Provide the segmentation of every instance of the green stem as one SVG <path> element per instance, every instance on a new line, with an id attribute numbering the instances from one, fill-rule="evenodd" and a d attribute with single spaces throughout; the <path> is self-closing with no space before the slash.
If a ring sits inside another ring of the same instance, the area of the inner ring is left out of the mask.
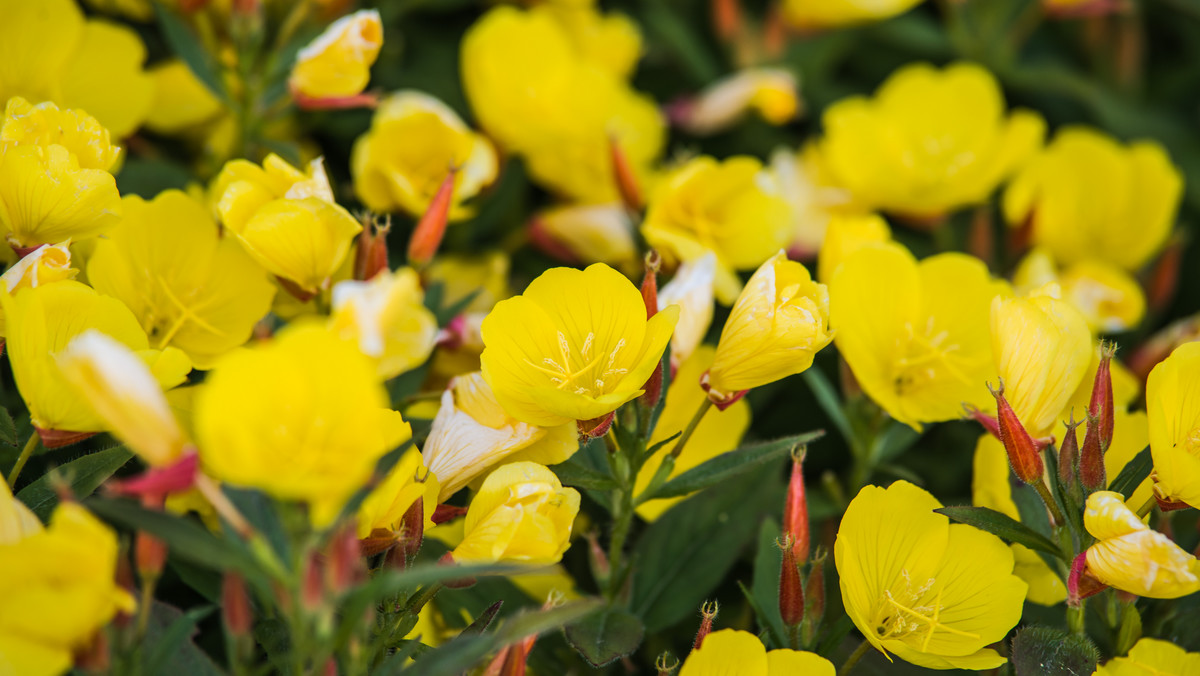
<path id="1" fill-rule="evenodd" d="M 415 614 L 419 613 L 427 603 L 433 599 L 444 587 L 443 583 L 439 582 L 428 586 L 422 590 L 418 595 L 414 597 L 405 605 L 404 612 Z"/>
<path id="2" fill-rule="evenodd" d="M 852 669 L 865 655 L 871 647 L 870 643 L 864 639 L 855 650 L 847 659 L 838 671 L 836 676 L 846 676 Z"/>
<path id="3" fill-rule="evenodd" d="M 24 446 L 11 471 L 7 481 L 10 489 L 15 488 L 16 482 L 23 468 L 39 444 L 40 438 L 36 430 L 35 430 Z"/>
<path id="4" fill-rule="evenodd" d="M 709 399 L 705 398 L 699 407 L 696 413 L 686 427 L 677 441 L 671 452 L 672 457 L 678 458 L 682 452 L 685 445 L 692 435 L 705 415 L 711 407 L 713 402 Z"/>
<path id="5" fill-rule="evenodd" d="M 1057 527 L 1068 527 L 1067 521 L 1047 487 L 1044 480 L 1039 479 L 1032 484 L 1035 489 L 1046 505 L 1052 516 Z"/>
<path id="6" fill-rule="evenodd" d="M 1085 635 L 1085 617 L 1086 599 L 1081 599 L 1077 607 L 1072 607 L 1068 605 L 1066 616 L 1068 627 L 1073 634 L 1080 635 Z"/>
<path id="7" fill-rule="evenodd" d="M 613 505 L 613 517 L 614 523 L 609 548 L 609 583 L 607 592 L 610 599 L 614 599 L 625 576 L 621 574 L 623 551 L 631 525 L 634 512 L 632 502 L 632 493 L 628 487 L 623 487 L 616 490 L 617 495 Z"/>

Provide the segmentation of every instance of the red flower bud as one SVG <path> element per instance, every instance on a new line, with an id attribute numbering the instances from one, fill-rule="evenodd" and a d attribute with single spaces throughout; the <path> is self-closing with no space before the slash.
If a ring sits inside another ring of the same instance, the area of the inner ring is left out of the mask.
<path id="1" fill-rule="evenodd" d="M 301 593 L 301 602 L 304 608 L 311 612 L 321 607 L 325 593 L 323 575 L 324 563 L 321 556 L 318 552 L 314 551 L 309 554 L 304 563 Z"/>
<path id="2" fill-rule="evenodd" d="M 431 519 L 434 524 L 441 524 L 452 520 L 460 516 L 464 516 L 467 512 L 467 508 L 463 507 L 445 504 L 442 504 L 437 506 Z"/>
<path id="3" fill-rule="evenodd" d="M 805 596 L 806 602 L 804 631 L 806 644 L 811 644 L 812 639 L 823 618 L 825 607 L 825 592 L 824 567 L 827 556 L 827 550 L 819 549 L 813 560 L 805 585 Z"/>
<path id="4" fill-rule="evenodd" d="M 389 269 L 387 242 L 387 235 L 390 231 L 391 226 L 390 217 L 385 217 L 381 220 L 374 218 L 363 218 L 363 230 L 359 237 L 358 245 L 356 253 L 354 278 L 360 280 L 370 280 L 381 272 Z"/>
<path id="5" fill-rule="evenodd" d="M 802 466 L 806 448 L 802 446 L 792 451 L 792 467 L 783 516 L 783 531 L 791 538 L 793 554 L 797 562 L 802 563 L 808 560 L 810 544 L 810 536 L 807 505 Z"/>
<path id="6" fill-rule="evenodd" d="M 613 174 L 613 178 L 624 205 L 631 211 L 640 212 L 643 205 L 641 193 L 635 174 L 615 135 L 610 135 L 609 142 L 610 158 Z"/>
<path id="7" fill-rule="evenodd" d="M 805 609 L 804 591 L 798 564 L 794 552 L 794 543 L 790 535 L 785 534 L 777 543 L 782 551 L 778 601 L 781 616 L 785 625 L 792 627 L 800 625 L 804 619 Z"/>
<path id="8" fill-rule="evenodd" d="M 1079 461 L 1079 453 L 1076 430 L 1080 423 L 1074 421 L 1073 414 L 1069 422 L 1064 423 L 1066 430 L 1060 447 L 1058 461 L 1058 468 L 1060 484 L 1067 489 L 1071 489 L 1076 484 Z"/>
<path id="9" fill-rule="evenodd" d="M 1000 439 L 1006 450 L 1011 466 L 1018 477 L 1027 484 L 1034 484 L 1042 481 L 1043 471 L 1043 464 L 1037 444 L 1022 425 L 1012 408 L 1003 395 L 1004 389 L 1002 380 L 999 389 L 992 389 L 989 383 L 988 387 L 996 400 L 998 413 L 997 418 Z"/>
<path id="10" fill-rule="evenodd" d="M 398 547 L 405 558 L 406 563 L 414 561 L 423 543 L 424 521 L 424 498 L 419 496 L 405 513 L 401 521 L 401 530 Z"/>
<path id="11" fill-rule="evenodd" d="M 344 528 L 333 536 L 329 544 L 328 564 L 325 571 L 327 587 L 336 592 L 344 591 L 360 582 L 366 574 L 358 540 L 353 528 Z"/>
<path id="12" fill-rule="evenodd" d="M 1111 343 L 1106 343 L 1101 346 L 1102 353 L 1093 384 L 1088 410 L 1089 418 L 1094 417 L 1099 420 L 1099 433 L 1098 440 L 1101 452 L 1106 452 L 1111 444 L 1114 428 L 1114 408 L 1110 366 L 1111 360 L 1115 353 L 1115 345 Z"/>
<path id="13" fill-rule="evenodd" d="M 223 579 L 221 597 L 221 607 L 225 625 L 232 636 L 237 637 L 249 636 L 252 632 L 253 618 L 250 601 L 244 580 L 237 573 L 228 572 Z"/>
<path id="14" fill-rule="evenodd" d="M 453 195 L 455 178 L 459 167 L 451 167 L 447 175 L 415 229 L 410 240 L 408 250 L 408 263 L 414 267 L 423 268 L 431 261 L 439 248 L 447 226 Z"/>
<path id="15" fill-rule="evenodd" d="M 693 642 L 693 650 L 698 650 L 707 636 L 712 630 L 713 623 L 719 612 L 719 605 L 716 601 L 710 602 L 706 601 L 701 607 L 701 622 Z"/>
<path id="16" fill-rule="evenodd" d="M 1087 568 L 1086 552 L 1080 552 L 1073 561 L 1068 581 L 1068 606 L 1073 607 L 1079 607 L 1081 600 L 1105 590 L 1107 586 L 1089 574 Z"/>
<path id="17" fill-rule="evenodd" d="M 165 543 L 161 540 L 143 531 L 138 531 L 135 540 L 135 557 L 137 570 L 143 584 L 151 584 L 159 578 L 164 567 L 167 551 Z"/>
<path id="18" fill-rule="evenodd" d="M 614 420 L 614 412 L 598 418 L 589 420 L 581 420 L 577 421 L 577 426 L 581 439 L 585 441 L 588 439 L 603 437 L 609 430 Z"/>
<path id="19" fill-rule="evenodd" d="M 1079 474 L 1083 487 L 1088 494 L 1106 488 L 1107 482 L 1103 456 L 1103 449 L 1101 440 L 1102 430 L 1102 424 L 1099 419 L 1089 414 L 1087 428 L 1080 454 Z"/>

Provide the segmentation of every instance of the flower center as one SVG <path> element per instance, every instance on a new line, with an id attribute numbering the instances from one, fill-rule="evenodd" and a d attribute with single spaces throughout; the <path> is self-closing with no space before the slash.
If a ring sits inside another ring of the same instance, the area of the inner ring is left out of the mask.
<path id="1" fill-rule="evenodd" d="M 933 318 L 929 316 L 922 330 L 910 323 L 906 325 L 907 337 L 905 353 L 899 358 L 894 366 L 893 384 L 897 395 L 906 395 L 938 379 L 939 375 L 952 377 L 962 381 L 968 381 L 967 375 L 953 363 L 960 346 L 949 342 L 949 334 L 944 330 L 937 330 Z"/>
<path id="2" fill-rule="evenodd" d="M 593 354 L 595 334 L 590 331 L 577 352 L 573 350 L 564 333 L 559 331 L 557 337 L 560 351 L 559 358 L 545 357 L 540 365 L 527 360 L 528 364 L 548 375 L 550 380 L 557 389 L 564 390 L 587 396 L 596 396 L 606 393 L 610 386 L 609 379 L 618 380 L 629 370 L 616 365 L 619 353 L 625 345 L 625 339 L 621 338 L 607 355 L 600 353 Z"/>
<path id="3" fill-rule="evenodd" d="M 926 598 L 936 582 L 934 578 L 930 578 L 921 586 L 914 588 L 907 570 L 903 570 L 904 590 L 885 590 L 875 614 L 875 632 L 878 640 L 902 639 L 915 633 L 923 636 L 920 650 L 926 651 L 935 632 L 940 631 L 964 637 L 979 639 L 978 635 L 952 628 L 938 620 L 944 607 L 941 603 L 943 589 L 938 589 L 933 599 Z"/>

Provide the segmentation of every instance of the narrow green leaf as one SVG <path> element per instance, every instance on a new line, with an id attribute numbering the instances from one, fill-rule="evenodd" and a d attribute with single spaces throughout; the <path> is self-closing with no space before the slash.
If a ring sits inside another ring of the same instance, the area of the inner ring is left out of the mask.
<path id="1" fill-rule="evenodd" d="M 764 519 L 759 530 L 750 592 L 746 593 L 752 599 L 760 623 L 769 633 L 776 648 L 787 648 L 783 641 L 785 630 L 779 610 L 778 596 L 782 553 L 776 543 L 782 529 L 774 517 Z"/>
<path id="2" fill-rule="evenodd" d="M 192 676 L 211 674 L 215 676 L 221 672 L 208 656 L 191 641 L 198 623 L 213 612 L 215 605 L 200 606 L 184 612 L 155 600 L 144 641 L 145 651 L 144 674 L 174 674 Z"/>
<path id="3" fill-rule="evenodd" d="M 570 625 L 565 628 L 566 641 L 594 668 L 600 668 L 631 654 L 640 646 L 644 632 L 644 627 L 640 619 L 624 609 L 609 607 L 600 612 L 589 615 L 579 622 Z"/>
<path id="4" fill-rule="evenodd" d="M 1059 676 L 1088 676 L 1095 671 L 1100 655 L 1098 649 L 1086 636 L 1069 633 L 1061 629 L 1042 626 L 1033 626 L 1022 629 L 1014 636 L 1012 646 L 1012 663 L 1017 676 L 1042 676 L 1048 674 Z"/>
<path id="5" fill-rule="evenodd" d="M 46 522 L 59 502 L 57 493 L 54 487 L 55 475 L 62 478 L 75 496 L 81 499 L 89 496 L 105 481 L 121 468 L 133 457 L 133 453 L 121 445 L 89 454 L 60 466 L 31 483 L 19 492 L 17 497 L 41 519 Z"/>
<path id="6" fill-rule="evenodd" d="M 489 606 L 469 625 L 463 629 L 461 633 L 476 634 L 483 634 L 495 619 L 503 604 L 503 600 L 498 600 Z"/>
<path id="7" fill-rule="evenodd" d="M 857 443 L 852 427 L 844 411 L 841 400 L 835 388 L 818 368 L 814 366 L 804 371 L 802 375 L 821 408 L 829 418 L 847 443 L 852 445 Z"/>
<path id="8" fill-rule="evenodd" d="M 824 435 L 824 431 L 818 431 L 751 445 L 722 454 L 670 480 L 651 496 L 646 496 L 646 500 L 683 496 L 729 480 L 754 469 L 759 466 L 785 457 L 791 450 L 799 445 L 812 442 Z"/>
<path id="9" fill-rule="evenodd" d="M 216 62 L 183 19 L 173 10 L 169 9 L 163 4 L 154 3 L 159 24 L 172 52 L 186 64 L 200 82 L 225 104 L 230 106 L 230 100 L 222 82 Z"/>
<path id="10" fill-rule="evenodd" d="M 0 442 L 5 443 L 14 447 L 18 446 L 17 428 L 11 415 L 6 408 L 0 406 Z"/>
<path id="11" fill-rule="evenodd" d="M 944 507 L 935 511 L 946 516 L 954 521 L 970 525 L 994 534 L 1007 542 L 1020 544 L 1032 550 L 1044 552 L 1065 560 L 1066 558 L 1058 547 L 1051 541 L 1031 528 L 997 511 L 985 507 L 958 506 L 954 507 Z"/>
<path id="12" fill-rule="evenodd" d="M 1153 467 L 1153 460 L 1149 445 L 1132 459 L 1125 466 L 1115 479 L 1110 483 L 1109 490 L 1116 492 L 1128 498 L 1135 491 L 1150 474 Z"/>
<path id="13" fill-rule="evenodd" d="M 582 464 L 568 460 L 568 461 L 550 467 L 564 485 L 594 490 L 603 491 L 615 489 L 617 485 L 613 478 L 606 473 L 590 468 Z"/>

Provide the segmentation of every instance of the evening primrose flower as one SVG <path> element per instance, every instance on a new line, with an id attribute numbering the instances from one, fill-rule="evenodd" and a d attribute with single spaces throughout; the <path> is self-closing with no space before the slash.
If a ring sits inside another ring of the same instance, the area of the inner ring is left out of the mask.
<path id="1" fill-rule="evenodd" d="M 439 481 L 424 465 L 420 451 L 415 448 L 410 448 L 404 452 L 400 459 L 384 479 L 367 495 L 359 509 L 357 517 L 357 535 L 359 539 L 394 539 L 403 536 L 402 529 L 404 517 L 417 500 L 422 500 L 423 524 L 424 529 L 433 528 L 432 518 L 438 502 Z"/>
<path id="2" fill-rule="evenodd" d="M 118 611 L 131 612 L 135 606 L 134 599 L 114 581 L 119 550 L 116 534 L 76 502 L 63 502 L 54 510 L 48 529 L 26 517 L 20 532 L 7 532 L 8 537 L 0 537 L 0 597 L 4 598 L 4 611 L 0 616 L 0 663 L 8 673 L 36 676 L 55 676 L 66 672 L 73 664 L 73 655 L 90 644 L 96 632 L 109 622 Z M 21 506 L 0 504 L 0 514 L 13 509 L 33 517 Z M 0 492 L 0 503 L 16 502 L 5 486 Z"/>
<path id="3" fill-rule="evenodd" d="M 1189 674 L 1200 673 L 1200 653 L 1187 652 L 1182 648 L 1170 642 L 1151 638 L 1141 638 L 1130 650 L 1128 656 L 1115 658 L 1096 669 L 1093 676 L 1148 676 L 1156 674 L 1172 674 L 1182 676 Z"/>
<path id="4" fill-rule="evenodd" d="M 815 354 L 834 338 L 829 328 L 829 294 L 825 285 L 814 282 L 803 264 L 788 260 L 781 250 L 764 263 L 753 275 L 734 305 L 722 331 L 712 366 L 701 380 L 710 398 L 719 405 L 733 398 L 739 393 L 803 371 L 811 366 Z"/>
<path id="5" fill-rule="evenodd" d="M 1013 554 L 997 536 L 964 524 L 951 524 L 948 518 L 933 511 L 943 506 L 929 493 L 903 480 L 884 488 L 866 485 L 849 505 L 840 525 L 834 551 L 846 611 L 867 640 L 878 650 L 917 665 L 937 669 L 961 668 L 979 670 L 996 668 L 1007 660 L 986 646 L 1001 640 L 1019 620 L 1028 585 L 1013 574 Z"/>
<path id="6" fill-rule="evenodd" d="M 885 220 L 877 214 L 837 215 L 829 218 L 823 241 L 820 246 L 817 263 L 817 278 L 823 283 L 829 284 L 842 263 L 859 250 L 892 241 L 892 236 L 890 228 Z"/>
<path id="7" fill-rule="evenodd" d="M 556 564 L 570 545 L 571 528 L 580 506 L 580 494 L 572 488 L 564 488 L 555 474 L 547 468 L 532 462 L 517 462 L 501 466 L 489 475 L 471 501 L 465 520 L 465 538 L 452 552 L 453 560 L 463 563 L 517 562 L 538 565 Z"/>
<path id="8" fill-rule="evenodd" d="M 42 532 L 44 529 L 41 522 L 35 514 L 19 500 L 14 497 L 6 482 L 0 482 L 0 547 L 13 544 L 30 535 Z"/>
<path id="9" fill-rule="evenodd" d="M 782 7 L 784 20 L 795 27 L 804 30 L 815 30 L 828 29 L 883 20 L 903 13 L 922 2 L 922 0 L 884 0 L 880 2 L 863 2 L 859 0 L 823 0 L 819 3 L 808 0 L 784 0 Z"/>
<path id="10" fill-rule="evenodd" d="M 208 208 L 179 190 L 166 190 L 148 202 L 137 196 L 124 197 L 122 220 L 105 239 L 98 241 L 86 267 L 89 281 L 99 292 L 119 299 L 134 312 L 154 348 L 173 346 L 183 350 L 198 368 L 208 369 L 219 356 L 247 342 L 257 321 L 269 312 L 275 289 L 262 267 L 231 237 L 222 237 Z"/>
<path id="11" fill-rule="evenodd" d="M 638 289 L 622 275 L 604 264 L 595 264 L 582 271 L 565 268 L 550 269 L 533 281 L 522 295 L 498 303 L 481 325 L 485 347 L 481 359 L 483 374 L 503 408 L 516 420 L 545 427 L 601 418 L 643 393 L 642 387 L 658 364 L 678 318 L 678 310 L 668 307 L 647 320 L 644 301 Z"/>
<path id="12" fill-rule="evenodd" d="M 1055 260 L 1068 265 L 1087 259 L 1103 261 L 1133 271 L 1143 266 L 1162 248 L 1170 234 L 1183 192 L 1183 177 L 1161 144 L 1151 141 L 1139 141 L 1124 145 L 1103 133 L 1083 127 L 1068 127 L 1058 132 L 1052 142 L 1014 177 L 1004 196 L 1003 209 L 1007 221 L 1016 227 L 1032 219 L 1032 242 L 1047 248 Z"/>
<path id="13" fill-rule="evenodd" d="M 22 289 L 35 287 L 75 277 L 79 270 L 71 266 L 71 256 L 68 242 L 56 245 L 42 245 L 15 263 L 0 276 L 0 293 L 11 295 Z M 3 311 L 0 311 L 0 337 L 4 337 L 6 326 Z"/>
<path id="14" fill-rule="evenodd" d="M 373 116 L 370 129 L 355 142 L 351 158 L 351 166 L 357 194 L 370 209 L 379 213 L 403 211 L 415 216 L 424 214 L 452 168 L 456 168 L 449 218 L 453 221 L 470 216 L 473 210 L 463 205 L 495 180 L 498 168 L 496 154 L 489 140 L 470 129 L 451 108 L 435 98 L 421 92 L 406 90 L 394 94 L 382 101 Z"/>
<path id="15" fill-rule="evenodd" d="M 716 267 L 716 255 L 710 251 L 697 260 L 681 264 L 672 279 L 658 291 L 658 309 L 662 310 L 671 305 L 679 306 L 679 318 L 670 345 L 670 362 L 673 369 L 678 369 L 698 348 L 709 330 L 713 317 L 714 287 Z"/>
<path id="16" fill-rule="evenodd" d="M 152 467 L 164 467 L 178 460 L 184 453 L 188 440 L 170 407 L 160 385 L 148 367 L 128 346 L 97 330 L 89 329 L 74 338 L 56 358 L 58 367 L 74 391 L 87 401 L 104 422 L 105 428 L 123 441 Z"/>
<path id="17" fill-rule="evenodd" d="M 779 147 L 770 156 L 769 166 L 783 197 L 791 209 L 791 233 L 788 248 L 793 257 L 807 260 L 822 248 L 829 222 L 833 216 L 866 216 L 867 212 L 853 203 L 851 194 L 843 188 L 832 185 L 815 143 L 809 142 L 796 151 Z M 828 281 L 819 274 L 820 279 Z"/>
<path id="18" fill-rule="evenodd" d="M 226 110 L 221 102 L 206 85 L 199 80 L 183 60 L 176 58 L 170 58 L 152 67 L 150 73 L 154 80 L 155 96 L 145 122 L 146 128 L 162 134 L 176 134 L 214 120 Z"/>
<path id="19" fill-rule="evenodd" d="M 756 158 L 739 156 L 720 161 L 703 156 L 691 160 L 664 177 L 651 197 L 641 231 L 648 242 L 669 260 L 693 261 L 710 251 L 717 255 L 716 295 L 723 304 L 730 304 L 742 289 L 736 271 L 754 269 L 789 242 L 789 208 L 771 175 Z"/>
<path id="20" fill-rule="evenodd" d="M 862 205 L 919 220 L 934 220 L 958 208 L 981 203 L 1041 145 L 1045 123 L 1036 113 L 1019 110 L 1006 117 L 1004 99 L 995 78 L 985 69 L 971 63 L 957 63 L 940 70 L 926 64 L 908 65 L 892 74 L 871 99 L 859 96 L 843 99 L 826 110 L 823 119 L 825 135 L 818 146 L 834 183 L 847 188 Z"/>
<path id="21" fill-rule="evenodd" d="M 800 674 L 808 676 L 834 676 L 835 668 L 829 661 L 815 653 L 787 649 L 767 650 L 757 636 L 747 631 L 725 629 L 707 634 L 699 648 L 694 649 L 687 657 L 678 676 L 724 676 L 731 673 L 740 676 L 785 676 Z"/>
<path id="22" fill-rule="evenodd" d="M 1013 283 L 1019 292 L 1028 292 L 1049 283 L 1060 284 L 1063 298 L 1081 312 L 1094 333 L 1115 333 L 1135 328 L 1142 318 L 1146 307 L 1145 296 L 1138 282 L 1130 273 L 1115 265 L 1094 259 L 1081 260 L 1060 272 L 1047 249 L 1040 247 L 1034 249 L 1023 258 L 1014 274 Z"/>
<path id="23" fill-rule="evenodd" d="M 620 78 L 627 79 L 631 76 L 642 53 L 642 40 L 637 24 L 628 17 L 618 12 L 602 13 L 597 9 L 598 0 L 566 0 L 543 3 L 543 7 L 565 31 L 576 53 L 585 61 L 610 72 Z"/>
<path id="24" fill-rule="evenodd" d="M 1126 504 L 1122 494 L 1109 491 L 1098 491 L 1088 496 L 1083 526 L 1098 541 L 1088 548 L 1086 555 L 1088 573 L 1104 584 L 1129 593 L 1150 598 L 1177 598 L 1200 591 L 1200 564 L 1195 557 L 1182 549 L 1167 536 L 1150 528 Z"/>
<path id="25" fill-rule="evenodd" d="M 342 337 L 356 341 L 361 351 L 376 361 L 379 376 L 386 380 L 417 367 L 428 359 L 436 343 L 438 332 L 436 317 L 424 306 L 424 295 L 418 275 L 410 267 L 394 271 L 386 271 L 365 282 L 352 280 L 339 282 L 333 289 L 333 314 L 330 321 L 332 330 Z"/>
<path id="26" fill-rule="evenodd" d="M 573 263 L 603 263 L 629 271 L 640 263 L 637 246 L 634 240 L 634 231 L 625 206 L 619 203 L 602 204 L 575 204 L 552 207 L 535 213 L 530 224 L 531 238 L 550 253 Z"/>
<path id="27" fill-rule="evenodd" d="M 216 181 L 213 190 L 222 222 L 239 240 L 251 256 L 270 272 L 295 287 L 294 293 L 309 297 L 329 287 L 332 277 L 350 253 L 353 238 L 362 230 L 361 225 L 335 201 L 320 158 L 310 165 L 308 173 L 301 172 L 274 154 L 268 156 L 261 167 L 245 160 L 234 160 L 226 164 Z"/>
<path id="28" fill-rule="evenodd" d="M 1179 501 L 1200 509 L 1200 375 L 1200 342 L 1187 342 L 1175 349 L 1171 355 L 1154 367 L 1147 380 L 1146 395 L 1150 443 L 1155 468 L 1156 480 L 1155 493 L 1166 502 Z"/>
<path id="29" fill-rule="evenodd" d="M 704 136 L 717 133 L 735 124 L 750 112 L 755 110 L 766 122 L 779 126 L 796 118 L 801 106 L 796 78 L 790 71 L 777 68 L 748 68 L 726 77 L 707 87 L 694 98 L 675 104 L 672 113 L 672 122 L 692 134 Z"/>
<path id="30" fill-rule="evenodd" d="M 699 383 L 702 374 L 712 365 L 716 350 L 710 346 L 701 346 L 680 365 L 667 390 L 665 403 L 647 447 L 651 447 L 684 430 L 707 395 Z M 674 468 L 669 478 L 676 476 L 738 446 L 751 421 L 751 411 L 748 403 L 740 398 L 719 415 L 706 415 L 701 421 L 684 449 L 675 461 Z M 638 473 L 635 485 L 635 494 L 639 494 L 647 487 L 663 460 L 672 451 L 668 443 L 647 460 Z M 685 497 L 663 498 L 642 503 L 636 508 L 637 514 L 647 521 L 652 521 Z"/>
<path id="31" fill-rule="evenodd" d="M 870 246 L 849 255 L 840 265 L 830 285 L 831 307 L 830 323 L 837 334 L 837 345 L 864 391 L 894 418 L 920 431 L 923 424 L 961 418 L 963 401 L 985 409 L 991 399 L 984 383 L 993 371 L 989 315 L 992 299 L 1006 292 L 1007 284 L 992 279 L 984 262 L 959 252 L 939 254 L 919 261 L 900 244 L 890 243 Z M 885 296 L 893 301 L 879 303 Z"/>
<path id="32" fill-rule="evenodd" d="M 501 462 L 525 460 L 549 466 L 565 461 L 579 448 L 576 427 L 570 423 L 548 428 L 527 424 L 514 419 L 504 411 L 481 372 L 455 377 L 442 396 L 441 403 L 423 450 L 424 461 L 441 483 L 439 501 L 444 501 L 475 478 Z"/>
<path id="33" fill-rule="evenodd" d="M 118 138 L 132 134 L 144 119 L 153 96 L 153 81 L 142 69 L 147 52 L 136 32 L 130 28 L 103 20 L 85 20 L 84 14 L 73 0 L 43 0 L 31 3 L 24 0 L 0 0 L 0 15 L 6 18 L 0 26 L 0 43 L 20 58 L 6 58 L 6 66 L 0 77 L 0 102 L 18 95 L 30 101 L 52 101 L 62 107 L 85 110 Z"/>
<path id="34" fill-rule="evenodd" d="M 44 445 L 51 448 L 106 429 L 106 424 L 84 397 L 80 396 L 57 365 L 56 355 L 66 348 L 74 337 L 91 329 L 101 332 L 132 350 L 149 366 L 156 380 L 164 387 L 172 387 L 182 382 L 191 366 L 186 356 L 173 347 L 162 351 L 150 349 L 146 335 L 131 312 L 117 299 L 105 296 L 76 281 L 65 280 L 51 284 L 23 290 L 12 297 L 0 295 L 7 323 L 7 349 L 17 385 Z"/>
<path id="35" fill-rule="evenodd" d="M 44 102 L 34 105 L 20 97 L 14 97 L 7 102 L 0 131 L 0 143 L 42 146 L 59 145 L 65 148 L 75 156 L 81 168 L 110 171 L 120 155 L 121 148 L 111 142 L 110 132 L 93 117 L 81 110 L 61 109 L 52 102 Z"/>
<path id="36" fill-rule="evenodd" d="M 297 53 L 296 61 L 288 80 L 289 87 L 294 94 L 311 99 L 334 99 L 350 97 L 362 93 L 369 81 L 371 67 L 378 55 L 383 43 L 383 27 L 378 10 L 360 10 L 339 19 L 329 26 L 316 38 Z"/>
<path id="37" fill-rule="evenodd" d="M 331 524 L 350 495 L 367 483 L 379 458 L 411 437 L 411 429 L 398 412 L 388 409 L 388 398 L 372 363 L 353 343 L 340 339 L 315 322 L 291 325 L 266 344 L 228 354 L 216 364 L 195 400 L 195 425 L 202 466 L 214 478 L 239 486 L 257 488 L 277 498 L 309 503 L 313 524 L 320 527 Z"/>
<path id="38" fill-rule="evenodd" d="M 996 371 L 1005 387 L 1007 398 L 1018 418 L 1032 437 L 1039 438 L 1052 433 L 1065 406 L 1084 378 L 1093 353 L 1091 334 L 1082 315 L 1068 303 L 1049 294 L 1056 290 L 1051 288 L 1028 297 L 1011 297 L 997 296 L 992 302 L 990 319 L 992 350 Z"/>

